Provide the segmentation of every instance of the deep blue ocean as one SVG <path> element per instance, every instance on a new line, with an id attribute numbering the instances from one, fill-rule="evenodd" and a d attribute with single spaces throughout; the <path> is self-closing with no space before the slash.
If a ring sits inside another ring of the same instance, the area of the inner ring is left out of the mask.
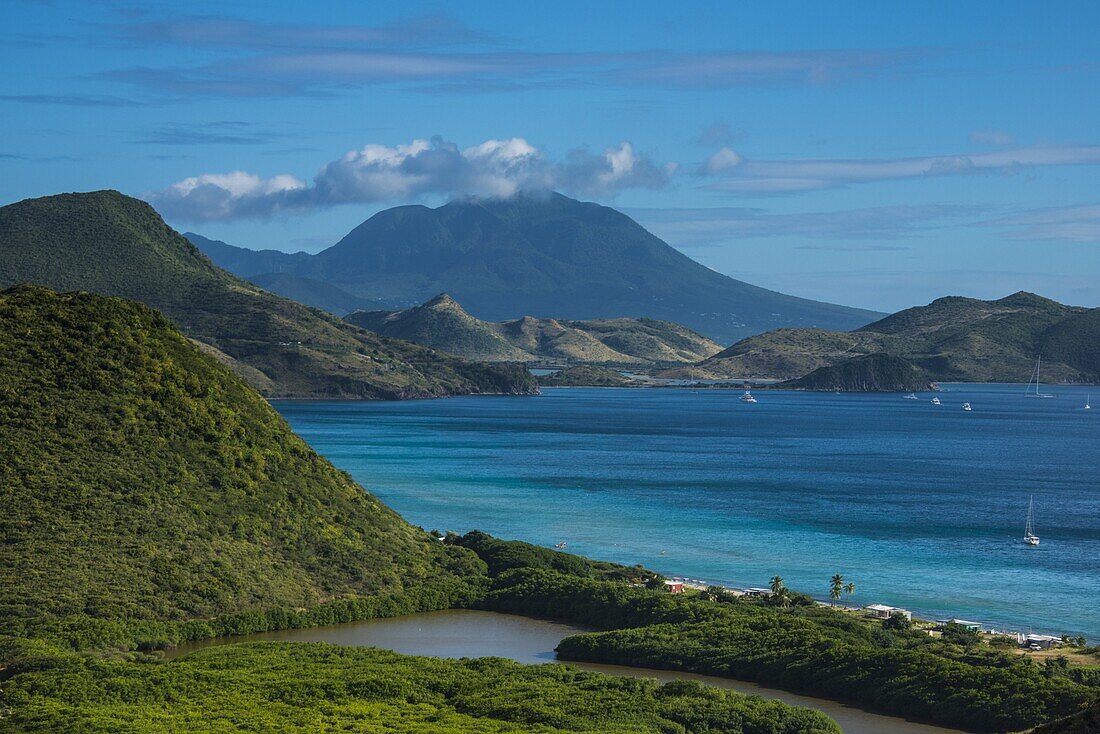
<path id="1" fill-rule="evenodd" d="M 474 397 L 408 402 L 275 402 L 276 407 L 307 442 L 417 526 L 461 532 L 473 529 L 548 546 L 565 541 L 572 552 L 627 563 L 641 563 L 663 573 L 729 585 L 765 586 L 776 573 L 792 588 L 826 598 L 830 576 L 838 572 L 857 585 L 849 604 L 885 603 L 902 606 L 929 618 L 963 617 L 994 627 L 1100 637 L 1100 404 L 1099 390 L 1092 411 L 1083 410 L 1087 388 L 1057 386 L 1057 399 L 1025 399 L 1022 385 L 946 385 L 941 407 L 895 395 L 760 391 L 756 405 L 739 402 L 740 391 L 672 389 L 549 389 L 540 397 Z M 1031 495 L 1041 545 L 1029 548 L 1021 540 Z"/>

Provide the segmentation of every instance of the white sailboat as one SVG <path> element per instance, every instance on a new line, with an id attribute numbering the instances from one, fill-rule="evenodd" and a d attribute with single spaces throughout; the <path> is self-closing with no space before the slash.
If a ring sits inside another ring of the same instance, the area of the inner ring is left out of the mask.
<path id="1" fill-rule="evenodd" d="M 1087 396 L 1085 406 L 1084 404 L 1084 409 L 1087 410 L 1091 409 L 1091 405 L 1090 403 L 1091 399 L 1091 395 L 1090 392 Z"/>
<path id="2" fill-rule="evenodd" d="M 1029 500 L 1029 507 L 1023 541 L 1027 544 L 1034 546 L 1039 545 L 1040 541 L 1039 537 L 1034 534 L 1033 529 L 1033 496 Z"/>
<path id="3" fill-rule="evenodd" d="M 902 399 L 913 400 L 917 400 L 919 399 L 917 395 L 916 394 L 912 392 L 902 397 L 904 398 Z"/>
<path id="4" fill-rule="evenodd" d="M 1041 363 L 1041 355 L 1039 355 L 1037 361 L 1035 369 L 1025 390 L 1025 396 L 1035 398 L 1054 398 L 1056 395 L 1040 392 L 1040 385 L 1039 378 Z M 1031 390 L 1034 383 L 1034 391 Z"/>

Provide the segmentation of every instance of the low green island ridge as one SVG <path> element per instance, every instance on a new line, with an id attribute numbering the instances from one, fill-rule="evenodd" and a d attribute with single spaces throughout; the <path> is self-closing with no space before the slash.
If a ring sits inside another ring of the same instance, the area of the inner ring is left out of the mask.
<path id="1" fill-rule="evenodd" d="M 64 291 L 79 290 L 134 299 L 160 310 L 183 331 L 268 397 L 392 398 L 428 397 L 472 393 L 529 393 L 538 389 L 523 365 L 474 363 L 359 329 L 328 314 L 265 291 L 218 268 L 190 242 L 166 225 L 149 204 L 111 190 L 29 199 L 0 208 L 0 289 L 21 283 L 33 283 Z"/>
<path id="2" fill-rule="evenodd" d="M 719 379 L 742 378 L 769 378 L 787 380 L 809 377 L 816 369 L 843 366 L 840 373 L 823 373 L 810 381 L 816 383 L 826 376 L 875 377 L 864 369 L 873 363 L 851 361 L 878 355 L 907 361 L 926 379 L 938 382 L 1026 382 L 1034 370 L 1038 356 L 1042 357 L 1042 379 L 1051 382 L 1092 382 L 1100 379 L 1100 310 L 1069 306 L 1029 293 L 1021 292 L 992 302 L 962 297 L 943 297 L 926 306 L 907 309 L 853 331 L 831 331 L 820 329 L 778 329 L 744 339 L 697 365 L 699 375 Z"/>
<path id="3" fill-rule="evenodd" d="M 838 732 L 836 725 L 819 713 L 689 683 L 624 680 L 556 665 L 522 666 L 505 660 L 443 661 L 320 644 L 256 643 L 220 645 L 166 662 L 156 650 L 189 640 L 451 608 L 480 608 L 582 623 L 599 631 L 567 638 L 559 647 L 560 657 L 731 676 L 840 700 L 888 713 L 979 731 L 1018 730 L 1075 714 L 1098 699 L 1100 678 L 1083 669 L 1045 667 L 966 637 L 939 640 L 820 606 L 798 593 L 776 596 L 783 604 L 730 596 L 721 590 L 675 595 L 648 569 L 601 562 L 474 532 L 441 540 L 408 524 L 309 448 L 260 396 L 153 309 L 123 299 L 21 286 L 0 294 L 0 444 L 10 448 L 10 459 L 0 466 L 0 538 L 0 727 L 18 731 L 135 732 L 335 729 L 482 732 Z"/>

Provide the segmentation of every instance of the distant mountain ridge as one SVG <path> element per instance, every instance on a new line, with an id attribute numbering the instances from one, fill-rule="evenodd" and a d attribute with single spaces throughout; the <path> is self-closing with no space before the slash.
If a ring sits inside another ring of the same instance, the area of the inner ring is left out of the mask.
<path id="1" fill-rule="evenodd" d="M 162 311 L 185 333 L 268 397 L 396 398 L 425 397 L 483 392 L 524 394 L 538 390 L 533 379 L 522 366 L 477 364 L 364 331 L 325 313 L 265 291 L 213 265 L 197 247 L 166 225 L 148 204 L 111 190 L 29 199 L 0 208 L 0 288 L 29 282 L 64 291 L 80 290 L 134 299 Z"/>
<path id="2" fill-rule="evenodd" d="M 255 252 L 196 237 L 192 240 L 220 265 L 250 279 L 275 270 L 329 283 L 355 296 L 390 304 L 389 308 L 405 308 L 442 292 L 449 293 L 479 320 L 506 321 L 526 314 L 541 318 L 576 319 L 643 317 L 680 323 L 723 343 L 777 327 L 857 328 L 882 314 L 785 295 L 730 278 L 699 264 L 644 229 L 626 215 L 608 207 L 577 201 L 553 192 L 522 193 L 507 199 L 464 199 L 432 209 L 424 206 L 401 206 L 376 213 L 333 246 L 315 255 Z"/>
<path id="3" fill-rule="evenodd" d="M 853 331 L 842 332 L 813 329 L 782 329 L 746 338 L 698 365 L 700 372 L 720 378 L 743 377 L 800 378 L 822 368 L 835 366 L 858 357 L 881 353 L 906 360 L 934 381 L 1027 382 L 1039 355 L 1043 358 L 1042 378 L 1049 382 L 1068 381 L 1079 382 L 1100 380 L 1100 310 L 1069 306 L 1031 293 L 1020 292 L 992 302 L 966 297 L 942 297 L 925 306 L 907 309 Z"/>
<path id="4" fill-rule="evenodd" d="M 645 319 L 568 320 L 524 318 L 498 323 L 475 319 L 447 294 L 441 294 L 421 305 L 402 311 L 354 312 L 345 317 L 347 321 L 380 334 L 429 346 L 463 357 L 485 361 L 515 361 L 560 364 L 579 364 L 646 365 L 696 362 L 720 351 L 720 345 L 684 327 L 668 322 Z"/>

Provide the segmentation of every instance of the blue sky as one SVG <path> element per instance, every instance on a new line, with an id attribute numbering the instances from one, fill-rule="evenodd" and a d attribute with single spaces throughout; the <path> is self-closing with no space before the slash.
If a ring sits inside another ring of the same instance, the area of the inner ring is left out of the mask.
<path id="1" fill-rule="evenodd" d="M 827 8 L 815 3 L 449 3 L 137 3 L 4 0 L 0 20 L 7 37 L 0 47 L 0 202 L 65 191 L 113 188 L 150 200 L 173 226 L 249 247 L 318 251 L 380 208 L 411 202 L 437 204 L 460 195 L 505 195 L 519 188 L 545 186 L 623 209 L 682 251 L 720 272 L 789 293 L 890 311 L 951 293 L 996 298 L 1023 288 L 1080 305 L 1100 307 L 1100 3 L 847 3 Z"/>

